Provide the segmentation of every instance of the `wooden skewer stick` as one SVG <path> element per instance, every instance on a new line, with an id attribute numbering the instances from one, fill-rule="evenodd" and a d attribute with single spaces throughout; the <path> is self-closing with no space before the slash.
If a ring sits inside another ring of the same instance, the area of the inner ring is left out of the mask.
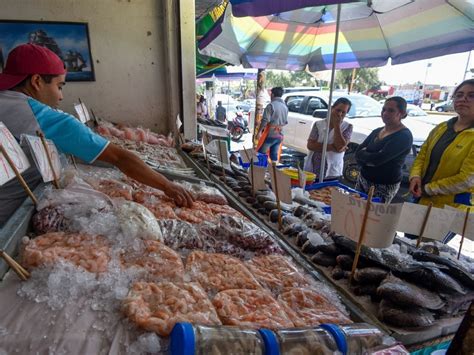
<path id="1" fill-rule="evenodd" d="M 99 125 L 98 120 L 92 108 L 91 111 L 91 112 L 95 126 L 98 126 Z"/>
<path id="2" fill-rule="evenodd" d="M 53 177 L 53 182 L 54 186 L 58 189 L 60 188 L 59 185 L 58 178 L 56 174 L 49 149 L 48 145 L 45 139 L 44 134 L 40 131 L 35 132 L 37 133 L 37 134 L 40 138 L 46 153 L 48 163 L 52 171 Z"/>
<path id="3" fill-rule="evenodd" d="M 35 206 L 39 203 L 38 202 L 35 196 L 28 186 L 27 184 L 20 173 L 8 154 L 3 146 L 3 145 L 0 144 L 0 150 L 3 155 L 14 172 L 18 180 L 33 202 Z"/>
<path id="4" fill-rule="evenodd" d="M 350 279 L 350 283 L 352 283 L 355 272 L 358 262 L 365 235 L 365 231 L 368 217 L 369 209 L 370 211 L 370 206 L 374 192 L 374 186 L 371 186 L 369 190 L 368 197 L 364 213 L 358 244 L 352 267 Z"/>
<path id="5" fill-rule="evenodd" d="M 282 217 L 281 206 L 279 196 L 277 181 L 276 166 L 276 162 L 272 162 L 272 169 L 274 180 L 274 190 L 277 202 L 278 216 L 278 220 L 279 230 L 283 229 L 282 228 Z"/>
<path id="6" fill-rule="evenodd" d="M 419 237 L 417 241 L 416 248 L 418 248 L 422 240 L 425 229 L 428 221 L 433 204 L 431 203 L 430 203 L 427 210 L 425 217 L 423 221 L 422 226 Z"/>
<path id="7" fill-rule="evenodd" d="M 71 154 L 69 155 L 70 157 L 74 167 L 76 170 L 78 169 L 77 166 L 74 156 Z"/>
<path id="8" fill-rule="evenodd" d="M 468 208 L 466 212 L 464 221 L 462 234 L 461 238 L 460 245 L 457 257 L 458 261 L 460 258 L 461 252 L 465 236 L 468 222 L 470 212 L 470 208 Z"/>
<path id="9" fill-rule="evenodd" d="M 25 281 L 31 276 L 29 272 L 25 269 L 12 258 L 3 250 L 0 249 L 0 255 L 5 261 L 15 272 L 19 276 L 21 280 Z"/>
<path id="10" fill-rule="evenodd" d="M 220 158 L 222 170 L 223 175 L 224 179 L 224 183 L 227 184 L 225 170 L 223 160 L 223 156 L 221 148 L 220 139 L 218 142 L 218 147 Z"/>
<path id="11" fill-rule="evenodd" d="M 254 171 L 253 160 L 253 156 L 250 160 L 251 183 L 252 189 L 252 196 L 255 197 L 255 193 L 254 176 Z"/>

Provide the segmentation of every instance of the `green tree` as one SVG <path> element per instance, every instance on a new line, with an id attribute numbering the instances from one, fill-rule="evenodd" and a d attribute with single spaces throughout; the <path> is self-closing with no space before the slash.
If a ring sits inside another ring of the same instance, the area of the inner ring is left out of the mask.
<path id="1" fill-rule="evenodd" d="M 352 92 L 364 92 L 370 89 L 379 89 L 382 83 L 378 77 L 378 68 L 359 68 L 355 70 L 354 81 L 352 87 Z M 336 74 L 336 78 L 335 82 L 337 87 L 341 89 L 345 89 L 349 90 L 352 78 L 353 72 L 352 68 L 345 70 L 338 70 Z"/>
<path id="2" fill-rule="evenodd" d="M 265 87 L 269 88 L 277 86 L 286 87 L 302 87 L 307 86 L 312 87 L 317 85 L 317 81 L 311 75 L 304 71 L 292 71 L 270 70 L 265 70 L 266 76 L 266 80 Z"/>

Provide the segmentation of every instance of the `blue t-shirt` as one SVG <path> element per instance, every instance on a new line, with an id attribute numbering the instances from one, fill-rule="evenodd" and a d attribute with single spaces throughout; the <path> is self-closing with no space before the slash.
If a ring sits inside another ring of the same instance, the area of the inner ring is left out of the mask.
<path id="1" fill-rule="evenodd" d="M 54 109 L 31 98 L 28 98 L 28 103 L 40 127 L 46 138 L 51 139 L 59 150 L 64 153 L 74 155 L 89 163 L 94 162 L 106 148 L 109 142 L 101 136 L 95 133 L 89 128 L 72 116 L 62 111 Z"/>

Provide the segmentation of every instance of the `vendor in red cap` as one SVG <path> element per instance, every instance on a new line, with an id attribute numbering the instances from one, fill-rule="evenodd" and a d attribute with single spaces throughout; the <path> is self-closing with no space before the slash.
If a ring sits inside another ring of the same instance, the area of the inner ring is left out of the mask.
<path id="1" fill-rule="evenodd" d="M 21 134 L 35 135 L 38 130 L 42 131 L 47 138 L 52 140 L 60 151 L 76 156 L 89 163 L 98 160 L 113 164 L 128 176 L 148 185 L 162 190 L 180 206 L 192 206 L 193 200 L 190 194 L 179 185 L 173 183 L 160 174 L 152 170 L 136 155 L 109 142 L 101 136 L 95 133 L 72 116 L 57 109 L 59 103 L 63 97 L 62 89 L 65 84 L 65 71 L 64 64 L 56 54 L 47 48 L 32 44 L 23 44 L 15 48 L 9 53 L 4 70 L 0 77 L 0 119 L 18 141 Z M 12 180 L 0 187 L 0 227 L 26 198 L 26 194 L 17 180 Z M 41 176 L 34 165 L 22 174 L 32 190 L 40 183 Z"/>

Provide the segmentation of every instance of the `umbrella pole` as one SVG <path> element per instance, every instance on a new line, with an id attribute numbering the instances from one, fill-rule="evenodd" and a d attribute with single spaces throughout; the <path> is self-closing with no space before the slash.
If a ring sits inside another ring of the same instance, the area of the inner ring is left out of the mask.
<path id="1" fill-rule="evenodd" d="M 331 74 L 330 92 L 329 95 L 328 110 L 326 120 L 326 130 L 324 135 L 323 146 L 320 171 L 319 180 L 320 183 L 323 182 L 325 175 L 326 158 L 328 139 L 330 123 L 332 100 L 335 72 L 337 53 L 339 35 L 340 19 L 341 8 L 341 4 L 337 4 L 337 18 L 336 25 L 335 40 L 332 65 Z"/>

